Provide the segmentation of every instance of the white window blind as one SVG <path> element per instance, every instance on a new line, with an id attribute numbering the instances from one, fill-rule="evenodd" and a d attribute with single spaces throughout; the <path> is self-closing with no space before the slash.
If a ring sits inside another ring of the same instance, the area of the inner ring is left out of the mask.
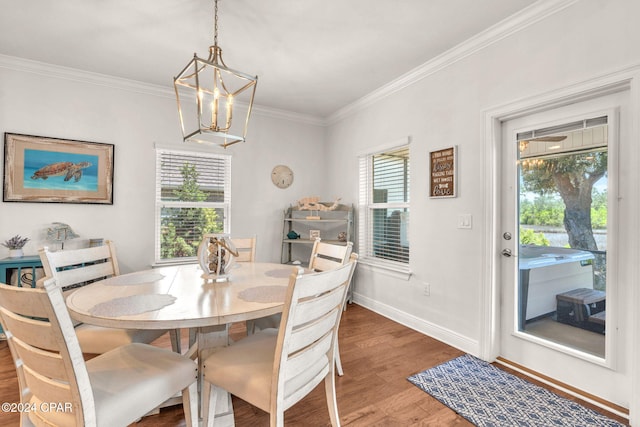
<path id="1" fill-rule="evenodd" d="M 156 263 L 196 260 L 197 248 L 204 233 L 222 233 L 229 231 L 228 214 L 230 207 L 230 180 L 231 160 L 229 155 L 196 152 L 184 152 L 162 149 L 157 149 L 156 157 Z"/>
<path id="2" fill-rule="evenodd" d="M 407 271 L 410 257 L 408 232 L 409 224 L 410 201 L 409 146 L 404 145 L 400 147 L 362 156 L 359 160 L 359 181 L 360 185 L 359 198 L 359 250 L 364 262 L 400 271 Z"/>

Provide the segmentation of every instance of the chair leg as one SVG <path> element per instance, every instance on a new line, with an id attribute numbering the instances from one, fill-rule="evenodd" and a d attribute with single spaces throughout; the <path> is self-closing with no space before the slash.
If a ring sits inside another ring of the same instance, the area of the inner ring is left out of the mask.
<path id="1" fill-rule="evenodd" d="M 270 413 L 270 427 L 284 427 L 284 411 L 280 410 L 276 410 Z"/>
<path id="2" fill-rule="evenodd" d="M 246 332 L 247 336 L 253 335 L 255 332 L 255 321 L 253 320 L 247 320 L 246 323 Z"/>
<path id="3" fill-rule="evenodd" d="M 198 409 L 198 397 L 197 382 L 193 382 L 187 389 L 182 390 L 183 411 L 185 416 L 186 426 L 197 427 L 199 418 Z"/>
<path id="4" fill-rule="evenodd" d="M 217 387 L 210 383 L 204 382 L 202 384 L 202 427 L 213 427 L 216 416 L 216 407 L 218 404 L 218 398 L 227 396 L 227 392 L 219 387 Z"/>
<path id="5" fill-rule="evenodd" d="M 336 395 L 335 386 L 335 374 L 332 368 L 325 378 L 325 389 L 327 404 L 332 427 L 340 427 L 340 421 L 338 411 Z"/>
<path id="6" fill-rule="evenodd" d="M 173 329 L 169 331 L 172 350 L 177 353 L 181 354 L 181 336 L 180 329 Z"/>
<path id="7" fill-rule="evenodd" d="M 335 359 L 336 371 L 338 375 L 339 376 L 343 376 L 344 374 L 341 362 L 340 354 L 339 349 L 338 342 L 336 339 L 335 346 Z"/>
<path id="8" fill-rule="evenodd" d="M 196 340 L 196 335 L 197 329 L 195 328 L 190 328 L 189 331 L 189 345 L 190 347 L 194 345 Z"/>

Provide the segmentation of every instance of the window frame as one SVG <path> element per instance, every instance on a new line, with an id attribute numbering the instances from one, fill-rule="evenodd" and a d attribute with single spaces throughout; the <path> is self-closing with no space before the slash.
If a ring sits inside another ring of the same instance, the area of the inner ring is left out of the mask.
<path id="1" fill-rule="evenodd" d="M 378 269 L 382 272 L 408 280 L 411 275 L 410 263 L 411 259 L 411 247 L 409 243 L 409 258 L 407 262 L 397 261 L 377 257 L 373 253 L 373 210 L 378 209 L 405 209 L 409 214 L 409 221 L 407 225 L 407 235 L 409 234 L 411 205 L 409 197 L 407 202 L 388 202 L 382 203 L 373 201 L 373 171 L 372 160 L 374 156 L 405 148 L 409 150 L 409 169 L 405 184 L 410 195 L 410 189 L 411 137 L 406 137 L 388 144 L 368 150 L 358 155 L 359 184 L 358 237 L 359 263 L 374 269 Z"/>
<path id="2" fill-rule="evenodd" d="M 229 234 L 230 230 L 231 192 L 231 155 L 214 152 L 195 150 L 189 150 L 156 146 L 155 160 L 156 164 L 155 184 L 154 241 L 154 265 L 163 265 L 189 264 L 197 262 L 197 256 L 189 257 L 182 257 L 167 259 L 161 259 L 161 229 L 162 225 L 161 214 L 163 208 L 171 207 L 182 208 L 203 208 L 222 209 L 223 213 L 222 224 L 223 222 L 223 233 Z M 210 158 L 223 162 L 224 174 L 224 202 L 167 201 L 162 199 L 162 158 L 164 154 L 174 154 L 180 156 L 189 156 L 201 158 Z"/>

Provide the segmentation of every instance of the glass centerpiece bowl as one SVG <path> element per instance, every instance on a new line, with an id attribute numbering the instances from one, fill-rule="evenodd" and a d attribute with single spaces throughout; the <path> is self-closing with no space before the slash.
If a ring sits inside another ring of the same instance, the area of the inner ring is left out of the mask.
<path id="1" fill-rule="evenodd" d="M 230 270 L 238 253 L 228 234 L 205 234 L 202 241 L 199 246 L 197 256 L 199 264 L 203 271 L 202 277 L 206 282 L 211 281 L 218 282 L 230 280 Z"/>

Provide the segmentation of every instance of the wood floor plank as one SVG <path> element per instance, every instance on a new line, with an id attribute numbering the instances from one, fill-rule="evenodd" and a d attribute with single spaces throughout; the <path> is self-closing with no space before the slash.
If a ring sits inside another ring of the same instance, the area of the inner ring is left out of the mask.
<path id="1" fill-rule="evenodd" d="M 345 375 L 335 378 L 341 425 L 353 427 L 391 426 L 468 427 L 473 425 L 438 401 L 409 382 L 406 377 L 465 354 L 459 350 L 403 326 L 355 304 L 350 304 L 343 314 L 339 337 L 341 354 Z M 324 387 L 322 383 L 309 395 L 285 413 L 285 425 L 290 426 L 329 426 L 330 422 L 325 400 Z M 0 399 L 4 402 L 19 402 L 17 381 L 10 353 L 6 342 L 0 342 Z M 270 425 L 268 414 L 233 396 L 236 427 L 257 427 Z M 182 408 L 177 406 L 161 410 L 159 414 L 146 417 L 134 425 L 142 427 L 185 427 Z M 18 413 L 0 413 L 0 426 L 18 426 Z M 241 339 L 246 333 L 244 325 L 239 323 L 231 326 L 231 338 Z M 569 397 L 624 424 L 626 419 L 605 412 L 585 402 Z M 168 337 L 162 337 L 154 344 L 170 348 Z M 183 349 L 187 347 L 187 332 L 182 332 Z"/>

